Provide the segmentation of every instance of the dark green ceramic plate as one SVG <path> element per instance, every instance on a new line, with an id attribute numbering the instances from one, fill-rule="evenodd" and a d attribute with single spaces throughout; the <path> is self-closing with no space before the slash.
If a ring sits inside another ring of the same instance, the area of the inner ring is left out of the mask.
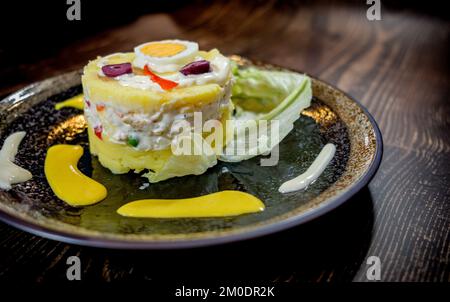
<path id="1" fill-rule="evenodd" d="M 85 152 L 79 164 L 81 170 L 109 188 L 107 199 L 95 205 L 82 208 L 71 208 L 55 196 L 46 182 L 43 167 L 46 151 L 50 145 L 61 143 L 80 144 L 87 150 L 88 144 L 82 112 L 68 107 L 56 112 L 54 104 L 80 93 L 80 72 L 73 72 L 34 84 L 0 101 L 0 143 L 12 132 L 27 131 L 16 159 L 17 163 L 31 171 L 34 178 L 26 183 L 15 185 L 11 191 L 0 191 L 0 219 L 21 229 L 49 238 L 78 244 L 102 247 L 138 249 L 188 247 L 215 244 L 250 238 L 274 232 L 303 223 L 327 212 L 341 204 L 368 183 L 379 165 L 382 151 L 382 142 L 379 130 L 373 119 L 362 106 L 340 91 L 313 77 L 313 105 L 302 113 L 292 132 L 280 145 L 280 163 L 273 167 L 260 167 L 259 157 L 236 164 L 220 163 L 202 175 L 177 178 L 154 184 L 143 190 L 138 189 L 146 180 L 135 174 L 114 175 L 100 165 L 96 159 Z M 145 198 L 180 198 L 197 196 L 226 189 L 242 190 L 258 196 L 266 204 L 266 210 L 260 213 L 223 218 L 185 219 L 139 219 L 122 217 L 115 212 L 122 205 L 133 200 Z M 277 191 L 281 183 L 305 171 L 327 142 L 335 143 L 337 150 L 334 159 L 317 181 L 305 191 L 283 194 Z M 239 57 L 231 57 L 242 65 L 257 65 L 261 68 L 272 69 L 276 67 L 247 61 Z"/>

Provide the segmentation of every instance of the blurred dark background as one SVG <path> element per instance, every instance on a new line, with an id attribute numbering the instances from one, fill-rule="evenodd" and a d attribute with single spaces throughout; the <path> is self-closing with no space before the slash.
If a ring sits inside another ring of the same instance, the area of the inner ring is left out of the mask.
<path id="1" fill-rule="evenodd" d="M 202 1 L 164 0 L 142 1 L 133 0 L 115 1 L 100 0 L 94 1 L 81 0 L 81 21 L 69 21 L 66 17 L 66 11 L 70 5 L 66 4 L 66 0 L 48 0 L 46 1 L 1 1 L 0 8 L 1 15 L 0 20 L 1 35 L 0 44 L 0 97 L 12 92 L 26 83 L 42 79 L 46 76 L 53 75 L 51 68 L 44 63 L 35 69 L 32 64 L 60 55 L 61 50 L 77 43 L 86 38 L 135 21 L 142 15 L 163 13 L 173 15 L 176 23 L 178 11 L 189 11 L 187 18 L 184 13 L 182 17 L 185 26 L 189 26 L 189 22 L 195 23 L 197 17 L 205 7 L 213 6 L 219 3 L 225 4 L 230 1 Z M 406 12 L 415 11 L 443 19 L 447 19 L 448 15 L 441 2 L 433 0 L 429 1 L 391 0 L 382 0 L 382 10 L 386 8 L 391 11 Z M 271 1 L 271 6 L 275 9 L 287 10 L 291 7 L 295 8 L 314 5 L 327 5 L 335 8 L 352 6 L 364 12 L 367 5 L 365 0 L 331 1 L 327 0 L 313 1 L 279 1 Z M 65 55 L 59 63 L 58 69 L 71 70 L 82 67 L 86 61 L 80 61 L 80 57 L 74 52 L 73 56 Z M 265 5 L 270 1 L 233 1 L 244 7 Z M 91 47 L 96 47 L 100 51 L 95 55 L 106 54 L 101 52 L 102 45 L 95 45 L 95 41 L 91 41 Z M 164 24 L 155 24 L 155 31 L 160 31 Z M 240 24 L 231 24 L 238 32 Z"/>

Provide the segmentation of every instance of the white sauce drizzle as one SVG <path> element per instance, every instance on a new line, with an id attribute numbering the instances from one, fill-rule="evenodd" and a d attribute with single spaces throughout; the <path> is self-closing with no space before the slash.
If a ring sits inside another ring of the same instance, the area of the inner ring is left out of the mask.
<path id="1" fill-rule="evenodd" d="M 32 178 L 32 174 L 28 170 L 24 169 L 13 163 L 15 157 L 18 151 L 18 147 L 23 138 L 27 133 L 22 131 L 20 132 L 16 132 L 7 137 L 0 151 L 0 188 L 6 190 L 12 189 L 10 185 L 27 181 Z"/>
<path id="2" fill-rule="evenodd" d="M 160 92 L 164 92 L 164 90 L 156 83 L 150 80 L 151 79 L 147 76 L 130 74 L 126 74 L 115 77 L 114 79 L 118 81 L 123 86 L 136 88 L 144 90 L 149 89 Z"/>
<path id="3" fill-rule="evenodd" d="M 297 191 L 303 189 L 307 187 L 317 179 L 323 172 L 334 156 L 336 148 L 334 144 L 328 143 L 323 148 L 306 172 L 290 180 L 283 183 L 279 188 L 279 192 L 283 193 L 287 193 Z"/>

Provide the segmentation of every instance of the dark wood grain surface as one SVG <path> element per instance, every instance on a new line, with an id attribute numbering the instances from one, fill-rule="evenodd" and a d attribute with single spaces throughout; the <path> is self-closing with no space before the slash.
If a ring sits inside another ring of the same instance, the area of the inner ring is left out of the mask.
<path id="1" fill-rule="evenodd" d="M 13 37 L 18 46 L 4 44 L 0 49 L 0 95 L 6 95 L 32 82 L 80 68 L 91 58 L 117 51 L 127 51 L 141 42 L 173 37 L 198 41 L 202 49 L 217 47 L 226 54 L 237 54 L 304 71 L 327 81 L 352 95 L 367 107 L 379 124 L 385 142 L 384 155 L 380 169 L 369 185 L 342 207 L 310 223 L 285 232 L 254 240 L 214 247 L 177 251 L 114 251 L 74 246 L 33 236 L 0 223 L 0 278 L 46 282 L 65 279 L 67 256 L 78 255 L 82 261 L 83 280 L 144 280 L 185 279 L 254 280 L 299 282 L 306 281 L 366 281 L 367 257 L 378 256 L 381 261 L 381 280 L 386 281 L 450 281 L 450 119 L 448 54 L 449 50 L 449 22 L 441 13 L 423 12 L 417 9 L 405 9 L 398 5 L 382 5 L 382 21 L 367 21 L 365 0 L 346 3 L 331 1 L 217 1 L 206 3 L 198 1 L 188 5 L 176 1 L 170 5 L 160 5 L 140 16 L 138 11 L 122 23 L 108 23 L 102 27 L 88 29 L 95 21 L 83 20 L 81 32 L 72 24 L 63 26 L 65 37 L 51 44 L 46 40 L 32 56 L 13 55 L 24 43 Z M 70 40 L 72 30 L 75 38 Z"/>

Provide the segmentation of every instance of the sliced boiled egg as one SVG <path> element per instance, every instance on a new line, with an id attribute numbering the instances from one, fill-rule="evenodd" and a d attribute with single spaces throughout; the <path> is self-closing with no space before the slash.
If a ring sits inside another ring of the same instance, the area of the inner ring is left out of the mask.
<path id="1" fill-rule="evenodd" d="M 193 61 L 199 50 L 198 44 L 194 42 L 178 40 L 164 40 L 162 41 L 158 41 L 141 44 L 134 49 L 136 57 L 133 63 L 134 66 L 142 69 L 147 65 L 150 69 L 159 73 L 174 72 L 178 70 L 187 63 Z"/>

